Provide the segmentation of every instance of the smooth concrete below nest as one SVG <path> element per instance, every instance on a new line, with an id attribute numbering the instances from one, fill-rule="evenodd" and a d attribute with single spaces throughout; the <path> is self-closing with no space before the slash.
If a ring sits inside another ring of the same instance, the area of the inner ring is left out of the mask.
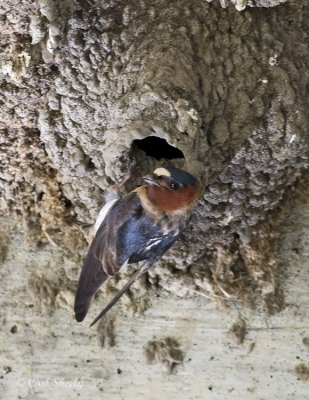
<path id="1" fill-rule="evenodd" d="M 308 259 L 288 282 L 286 299 L 289 306 L 281 313 L 272 317 L 254 312 L 241 313 L 246 320 L 248 332 L 242 345 L 236 344 L 228 332 L 238 315 L 237 309 L 228 313 L 216 307 L 212 301 L 199 297 L 192 299 L 182 299 L 163 297 L 156 299 L 144 316 L 128 318 L 118 318 L 115 326 L 116 346 L 102 349 L 97 338 L 97 329 L 89 329 L 87 324 L 76 324 L 64 309 L 58 309 L 50 319 L 41 313 L 21 315 L 24 305 L 13 304 L 17 310 L 11 309 L 1 331 L 1 365 L 3 369 L 1 383 L 2 399 L 48 399 L 52 398 L 71 399 L 133 399 L 154 400 L 171 398 L 180 400 L 201 399 L 231 400 L 236 399 L 283 399 L 304 400 L 309 398 L 308 382 L 301 381 L 295 373 L 296 365 L 308 362 L 308 348 L 302 339 L 309 336 L 308 312 L 309 308 L 308 281 Z M 174 374 L 169 374 L 162 364 L 147 365 L 142 349 L 150 339 L 167 336 L 177 338 L 185 355 L 183 365 L 178 366 Z M 15 334 L 9 332 L 14 322 L 18 326 Z"/>

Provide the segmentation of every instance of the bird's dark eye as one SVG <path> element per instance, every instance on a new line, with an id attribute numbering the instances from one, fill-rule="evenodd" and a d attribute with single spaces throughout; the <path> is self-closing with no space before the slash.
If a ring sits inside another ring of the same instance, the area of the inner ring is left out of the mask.
<path id="1" fill-rule="evenodd" d="M 173 183 L 170 183 L 170 188 L 174 189 L 177 188 L 177 184 Z"/>

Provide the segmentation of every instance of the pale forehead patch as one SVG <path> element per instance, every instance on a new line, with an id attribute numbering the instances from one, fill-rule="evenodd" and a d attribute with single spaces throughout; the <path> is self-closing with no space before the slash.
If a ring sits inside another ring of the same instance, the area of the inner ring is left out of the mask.
<path id="1" fill-rule="evenodd" d="M 171 175 L 171 173 L 166 169 L 162 167 L 160 167 L 154 170 L 154 174 L 158 176 L 165 176 L 170 177 Z"/>

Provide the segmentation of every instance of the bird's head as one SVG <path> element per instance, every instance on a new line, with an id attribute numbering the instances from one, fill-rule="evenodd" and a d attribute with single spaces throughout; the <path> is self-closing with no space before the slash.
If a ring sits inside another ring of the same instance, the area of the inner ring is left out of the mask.
<path id="1" fill-rule="evenodd" d="M 154 170 L 153 174 L 143 177 L 143 179 L 146 183 L 147 187 L 147 195 L 151 202 L 164 212 L 171 212 L 183 209 L 187 209 L 191 207 L 199 197 L 201 189 L 198 180 L 193 176 L 187 172 L 169 165 L 165 165 L 164 167 L 160 167 Z"/>

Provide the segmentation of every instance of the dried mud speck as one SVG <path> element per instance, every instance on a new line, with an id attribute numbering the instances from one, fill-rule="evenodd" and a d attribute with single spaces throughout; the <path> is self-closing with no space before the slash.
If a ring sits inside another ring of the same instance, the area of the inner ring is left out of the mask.
<path id="1" fill-rule="evenodd" d="M 175 372 L 177 366 L 183 363 L 184 358 L 184 354 L 177 339 L 171 337 L 167 337 L 163 339 L 155 339 L 148 342 L 144 349 L 144 353 L 147 361 L 150 364 L 162 363 L 170 374 Z"/>
<path id="2" fill-rule="evenodd" d="M 298 364 L 295 368 L 295 373 L 298 379 L 304 381 L 308 381 L 309 379 L 309 366 L 308 364 L 300 363 L 302 364 Z"/>
<path id="3" fill-rule="evenodd" d="M 3 233 L 5 232 L 0 232 L 0 264 L 5 262 L 6 258 L 7 258 L 8 248 L 9 241 L 7 236 Z"/>
<path id="4" fill-rule="evenodd" d="M 243 344 L 245 337 L 248 331 L 247 332 L 247 327 L 245 319 L 243 317 L 239 316 L 230 329 L 228 333 L 229 333 L 229 337 L 233 339 L 237 345 L 239 345 Z"/>
<path id="5" fill-rule="evenodd" d="M 11 333 L 13 334 L 17 333 L 17 329 L 18 330 L 16 325 L 13 325 L 10 330 Z"/>
<path id="6" fill-rule="evenodd" d="M 302 341 L 305 346 L 309 347 L 309 337 L 304 337 Z"/>
<path id="7" fill-rule="evenodd" d="M 36 305 L 48 307 L 54 309 L 55 304 L 55 300 L 59 290 L 58 291 L 57 285 L 54 281 L 48 280 L 46 277 L 37 275 L 33 273 L 28 280 L 28 289 L 33 300 Z"/>
<path id="8" fill-rule="evenodd" d="M 107 315 L 102 319 L 100 321 L 97 329 L 99 344 L 103 347 L 114 347 L 116 344 L 115 322 L 115 317 L 112 315 Z"/>

